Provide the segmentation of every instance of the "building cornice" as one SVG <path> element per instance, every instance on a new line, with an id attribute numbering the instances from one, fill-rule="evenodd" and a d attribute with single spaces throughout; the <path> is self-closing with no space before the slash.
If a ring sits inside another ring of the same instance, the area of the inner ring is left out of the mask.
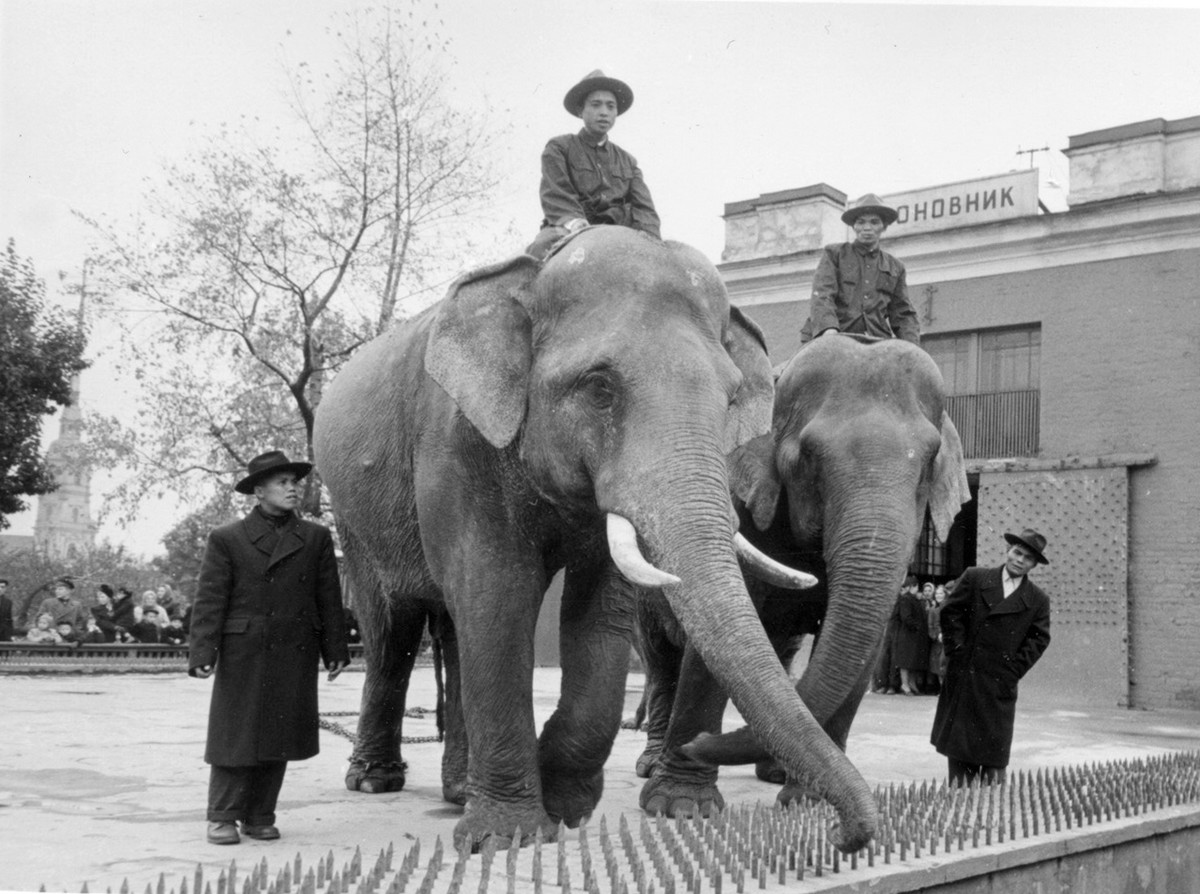
<path id="1" fill-rule="evenodd" d="M 1200 249 L 1200 188 L 1178 192 L 1136 196 L 1090 203 L 1066 211 L 886 240 L 884 248 L 904 261 L 910 285 L 971 279 L 1188 249 Z M 717 265 L 733 302 L 739 306 L 807 299 L 821 248 L 762 259 L 729 262 Z"/>

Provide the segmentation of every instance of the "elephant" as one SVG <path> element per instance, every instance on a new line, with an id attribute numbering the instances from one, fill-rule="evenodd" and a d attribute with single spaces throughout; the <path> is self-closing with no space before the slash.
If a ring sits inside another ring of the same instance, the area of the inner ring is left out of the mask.
<path id="1" fill-rule="evenodd" d="M 782 369 L 778 377 L 772 431 L 737 447 L 729 457 L 731 487 L 746 536 L 766 554 L 786 564 L 815 574 L 822 583 L 798 595 L 748 577 L 748 588 L 776 650 L 786 662 L 802 635 L 815 635 L 811 657 L 795 686 L 804 703 L 841 750 L 869 682 L 884 630 L 929 508 L 938 536 L 944 540 L 962 504 L 970 499 L 960 439 L 944 407 L 944 385 L 939 369 L 926 352 L 904 340 L 832 334 L 804 345 Z M 759 761 L 759 777 L 781 783 L 785 780 L 759 743 L 757 725 L 719 736 L 726 698 L 694 651 L 642 613 L 641 624 L 647 663 L 647 750 L 638 761 L 638 775 L 649 776 L 640 797 L 647 810 L 706 810 L 723 803 L 716 785 L 717 765 Z M 790 772 L 778 798 L 785 803 L 807 793 L 810 784 Z"/>
<path id="2" fill-rule="evenodd" d="M 874 834 L 878 808 L 864 780 L 807 711 L 774 655 L 749 598 L 738 563 L 739 551 L 754 556 L 737 532 L 725 456 L 769 429 L 774 385 L 761 330 L 732 305 L 714 267 L 690 246 L 616 227 L 593 227 L 569 236 L 541 261 L 522 255 L 462 276 L 438 304 L 362 347 L 330 384 L 316 415 L 313 450 L 331 502 L 362 625 L 367 668 L 350 783 L 371 777 L 370 791 L 404 784 L 399 738 L 406 689 L 423 621 L 433 619 L 446 667 L 446 745 L 442 765 L 443 796 L 465 807 L 455 827 L 455 846 L 517 846 L 540 830 L 552 837 L 560 821 L 573 827 L 590 815 L 603 790 L 603 769 L 619 727 L 636 599 L 649 591 L 660 595 L 714 674 L 788 772 L 816 774 L 839 814 L 840 846 L 857 850 Z M 550 576 L 563 567 L 561 700 L 538 736 L 532 702 L 534 628 Z"/>

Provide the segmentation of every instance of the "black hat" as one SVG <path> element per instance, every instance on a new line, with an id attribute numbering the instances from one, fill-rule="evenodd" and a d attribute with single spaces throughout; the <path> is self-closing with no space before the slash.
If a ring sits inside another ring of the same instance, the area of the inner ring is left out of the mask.
<path id="1" fill-rule="evenodd" d="M 312 464 L 307 462 L 291 462 L 284 452 L 276 450 L 261 454 L 250 461 L 247 476 L 235 485 L 236 492 L 249 495 L 254 493 L 254 488 L 261 479 L 271 474 L 287 471 L 293 471 L 300 479 L 308 475 L 312 468 Z"/>
<path id="2" fill-rule="evenodd" d="M 102 583 L 96 588 L 100 591 L 105 593 L 110 598 L 114 596 L 114 591 L 111 585 L 106 583 Z"/>
<path id="3" fill-rule="evenodd" d="M 55 587 L 60 586 L 60 585 L 73 590 L 75 589 L 75 585 L 72 579 L 65 577 L 54 580 Z"/>
<path id="4" fill-rule="evenodd" d="M 882 199 L 874 194 L 867 194 L 850 203 L 841 216 L 842 222 L 852 226 L 855 220 L 861 215 L 870 213 L 879 215 L 883 221 L 885 225 L 890 225 L 896 221 L 898 215 L 895 209 L 883 203 Z"/>
<path id="5" fill-rule="evenodd" d="M 1040 564 L 1050 564 L 1043 554 L 1047 541 L 1044 536 L 1032 529 L 1024 529 L 1019 536 L 1011 533 L 1004 533 L 1004 539 L 1011 545 L 1019 545 L 1029 550 Z"/>
<path id="6" fill-rule="evenodd" d="M 590 73 L 568 91 L 564 98 L 563 104 L 567 111 L 580 118 L 583 106 L 589 94 L 597 90 L 611 91 L 615 95 L 617 106 L 617 114 L 620 115 L 627 111 L 633 102 L 633 93 L 630 87 L 620 80 L 606 76 L 599 68 Z"/>

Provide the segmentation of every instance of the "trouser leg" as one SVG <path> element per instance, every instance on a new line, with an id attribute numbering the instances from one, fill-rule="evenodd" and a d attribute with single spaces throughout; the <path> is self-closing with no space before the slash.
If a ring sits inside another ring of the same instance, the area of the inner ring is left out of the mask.
<path id="1" fill-rule="evenodd" d="M 211 822 L 244 822 L 254 825 L 272 825 L 275 821 L 275 809 L 286 769 L 287 763 L 282 761 L 242 767 L 228 767 L 213 765 L 210 769 L 210 776 L 207 820 Z"/>
<path id="2" fill-rule="evenodd" d="M 250 825 L 274 825 L 276 817 L 275 810 L 287 766 L 287 761 L 265 762 L 253 768 L 244 821 Z"/>

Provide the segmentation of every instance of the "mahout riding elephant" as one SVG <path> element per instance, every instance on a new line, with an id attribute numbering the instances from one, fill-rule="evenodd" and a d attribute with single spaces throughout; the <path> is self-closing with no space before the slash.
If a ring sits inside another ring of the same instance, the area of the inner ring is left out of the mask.
<path id="1" fill-rule="evenodd" d="M 771 649 L 742 580 L 726 462 L 728 451 L 769 430 L 773 388 L 761 331 L 731 305 L 715 268 L 696 250 L 619 227 L 597 227 L 570 236 L 541 264 L 524 255 L 461 277 L 439 304 L 363 346 L 329 386 L 317 414 L 314 441 L 317 463 L 329 490 L 359 611 L 367 663 L 358 739 L 347 784 L 370 792 L 403 785 L 399 738 L 408 678 L 425 618 L 434 618 L 445 662 L 447 746 L 442 767 L 444 796 L 465 805 L 454 839 L 478 849 L 489 836 L 505 847 L 518 829 L 525 838 L 586 819 L 598 801 L 624 698 L 635 600 L 640 591 L 659 593 L 713 673 L 788 772 L 818 776 L 840 815 L 840 846 L 856 850 L 873 835 L 878 809 L 863 779 L 806 710 Z M 562 676 L 560 702 L 537 736 L 532 701 L 534 628 L 550 576 L 565 567 L 560 633 Z"/>
<path id="2" fill-rule="evenodd" d="M 908 342 L 838 334 L 817 339 L 804 346 L 783 368 L 777 382 L 772 432 L 737 447 L 730 457 L 730 479 L 744 534 L 768 556 L 819 577 L 819 586 L 797 593 L 748 577 L 748 588 L 774 646 L 786 662 L 804 634 L 815 635 L 812 653 L 796 687 L 807 707 L 842 750 L 868 683 L 886 624 L 929 509 L 938 535 L 944 540 L 962 504 L 970 499 L 959 436 L 943 407 L 944 386 L 938 367 L 924 351 Z M 642 614 L 640 626 L 647 666 L 647 750 L 639 760 L 638 775 L 650 775 L 640 798 L 643 808 L 670 812 L 721 805 L 715 764 L 759 762 L 760 778 L 785 781 L 749 728 L 718 736 L 726 699 L 698 655 Z M 807 793 L 812 784 L 788 771 L 789 782 L 779 794 L 785 802 Z"/>

